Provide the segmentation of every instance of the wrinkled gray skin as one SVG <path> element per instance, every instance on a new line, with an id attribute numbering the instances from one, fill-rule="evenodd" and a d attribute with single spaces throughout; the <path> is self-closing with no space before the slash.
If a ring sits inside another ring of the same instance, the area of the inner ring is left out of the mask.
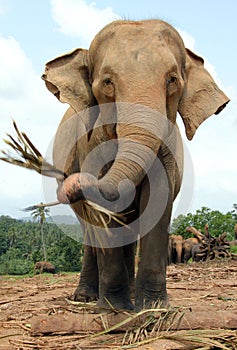
<path id="1" fill-rule="evenodd" d="M 82 193 L 89 193 L 89 200 L 98 200 L 92 193 L 100 192 L 103 198 L 112 202 L 118 198 L 118 184 L 125 179 L 129 179 L 136 187 L 136 200 L 131 204 L 138 215 L 145 209 L 149 195 L 149 182 L 146 172 L 154 170 L 155 154 L 164 166 L 167 178 L 156 173 L 153 181 L 158 191 L 163 189 L 169 194 L 163 214 L 141 241 L 140 259 L 135 286 L 135 305 L 137 309 L 148 307 L 152 304 L 159 302 L 164 305 L 167 301 L 166 280 L 166 273 L 168 242 L 168 231 L 173 201 L 179 191 L 183 170 L 178 170 L 174 157 L 163 141 L 173 137 L 169 127 L 162 129 L 159 137 L 160 120 L 158 120 L 159 113 L 175 125 L 177 110 L 184 121 L 187 137 L 191 140 L 198 126 L 211 115 L 219 113 L 229 100 L 218 87 L 203 66 L 203 59 L 185 48 L 182 40 L 177 32 L 167 23 L 158 20 L 138 21 L 117 21 L 110 24 L 100 31 L 91 44 L 89 52 L 78 50 L 48 64 L 43 78 L 51 92 L 62 102 L 67 102 L 77 112 L 98 102 L 100 109 L 99 118 L 106 121 L 111 120 L 112 126 L 103 128 L 102 137 L 117 139 L 116 158 L 112 165 L 106 169 L 105 173 L 94 182 L 84 171 L 78 176 L 81 169 L 81 153 L 88 152 L 90 147 L 85 151 L 78 147 L 78 141 L 67 157 L 66 163 L 61 159 L 64 153 L 63 146 L 77 136 L 74 128 L 58 133 L 55 144 L 55 163 L 63 163 L 67 174 L 72 174 L 59 186 L 57 194 L 61 202 L 73 201 L 72 207 L 80 218 Z M 107 306 L 106 297 L 115 308 L 131 309 L 132 305 L 129 292 L 129 266 L 133 260 L 132 244 L 125 253 L 125 247 L 115 247 L 104 253 L 97 247 L 96 254 L 87 246 L 82 271 L 82 289 L 90 299 L 90 292 L 98 282 L 98 305 Z M 134 109 L 118 103 L 113 111 L 103 104 L 112 102 L 119 103 L 123 102 L 145 106 L 156 112 L 145 115 L 139 112 L 139 107 Z M 94 117 L 86 121 L 94 128 Z M 150 220 L 156 213 L 156 207 L 150 212 Z M 161 203 L 157 194 L 156 202 L 158 209 Z M 153 156 L 144 149 L 153 151 Z M 125 260 L 129 255 L 130 263 Z M 88 132 L 87 141 L 91 139 Z M 178 140 L 172 140 L 175 145 Z M 182 153 L 179 148 L 179 157 Z M 125 192 L 129 193 L 129 188 Z"/>
<path id="2" fill-rule="evenodd" d="M 191 252 L 192 260 L 196 262 L 202 261 L 205 261 L 207 257 L 207 253 L 203 256 L 199 256 L 199 254 L 203 254 L 202 244 L 200 243 L 197 244 L 192 247 L 192 250 Z"/>

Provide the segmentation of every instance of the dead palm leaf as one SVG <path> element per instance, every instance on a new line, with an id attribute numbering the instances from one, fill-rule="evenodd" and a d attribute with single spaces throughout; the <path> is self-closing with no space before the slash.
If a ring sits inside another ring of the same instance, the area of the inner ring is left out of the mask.
<path id="1" fill-rule="evenodd" d="M 26 133 L 20 132 L 15 121 L 12 122 L 17 136 L 13 136 L 7 133 L 8 139 L 4 139 L 4 142 L 12 149 L 6 151 L 2 150 L 1 152 L 3 156 L 0 159 L 8 163 L 35 171 L 44 176 L 53 177 L 62 182 L 67 176 L 66 174 L 45 160 L 43 156 L 30 140 Z M 91 235 L 91 226 L 92 224 L 96 233 L 96 226 L 104 228 L 109 238 L 110 236 L 109 224 L 113 220 L 123 226 L 127 226 L 123 221 L 123 214 L 116 213 L 99 205 L 91 201 L 83 200 L 83 207 L 85 220 L 87 224 L 88 234 Z M 31 206 L 24 209 L 26 211 L 32 211 L 38 208 L 53 206 L 60 204 L 59 200 L 49 203 L 42 203 Z M 97 239 L 100 240 L 99 234 Z M 92 235 L 91 238 L 93 240 Z M 101 246 L 102 248 L 102 241 Z"/>

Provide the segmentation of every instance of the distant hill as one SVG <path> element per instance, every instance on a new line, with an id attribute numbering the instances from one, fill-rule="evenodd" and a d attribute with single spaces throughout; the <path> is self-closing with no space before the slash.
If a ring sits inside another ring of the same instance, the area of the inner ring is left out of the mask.
<path id="1" fill-rule="evenodd" d="M 47 222 L 52 222 L 58 224 L 65 224 L 72 225 L 77 224 L 79 223 L 77 219 L 74 217 L 70 215 L 56 215 L 47 219 L 51 219 L 52 220 Z"/>
<path id="2" fill-rule="evenodd" d="M 46 222 L 50 223 L 61 224 L 74 225 L 79 223 L 77 219 L 74 217 L 70 215 L 56 215 L 51 217 L 51 216 L 46 218 Z M 32 222 L 34 221 L 32 217 L 31 216 L 29 217 L 24 217 L 20 218 L 21 221 L 28 222 Z"/>

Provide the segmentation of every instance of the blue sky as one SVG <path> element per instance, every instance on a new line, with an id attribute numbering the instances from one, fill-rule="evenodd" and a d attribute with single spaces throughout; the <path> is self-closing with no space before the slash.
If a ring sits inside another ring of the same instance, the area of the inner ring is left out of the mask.
<path id="1" fill-rule="evenodd" d="M 224 212 L 232 209 L 232 205 L 237 202 L 237 188 L 236 184 L 237 174 L 236 154 L 237 144 L 237 76 L 236 68 L 237 56 L 236 34 L 237 28 L 236 18 L 237 4 L 235 0 L 218 1 L 214 0 L 193 2 L 187 0 L 153 1 L 112 1 L 106 0 L 93 2 L 89 0 L 0 0 L 0 121 L 0 138 L 4 137 L 4 133 L 12 131 L 11 118 L 15 119 L 22 130 L 26 131 L 42 152 L 46 151 L 62 115 L 68 106 L 60 104 L 46 89 L 40 77 L 44 69 L 45 63 L 53 58 L 77 47 L 88 48 L 90 41 L 99 29 L 109 22 L 117 18 L 141 19 L 160 18 L 167 21 L 180 30 L 186 45 L 204 58 L 208 69 L 231 100 L 225 111 L 216 117 L 212 117 L 200 127 L 192 142 L 185 141 L 193 163 L 195 187 L 187 194 L 194 199 L 183 206 L 181 197 L 176 204 L 177 212 L 194 211 L 204 205 Z M 42 180 L 40 176 L 32 172 L 0 163 L 0 214 L 20 217 L 25 215 L 18 209 L 32 204 L 46 200 L 42 188 Z M 188 162 L 184 182 L 189 182 Z M 6 148 L 1 140 L 0 148 Z M 187 185 L 185 192 L 190 191 Z"/>

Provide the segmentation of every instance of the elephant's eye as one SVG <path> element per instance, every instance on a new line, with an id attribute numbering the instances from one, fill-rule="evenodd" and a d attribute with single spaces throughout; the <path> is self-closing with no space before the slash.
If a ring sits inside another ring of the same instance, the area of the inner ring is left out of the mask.
<path id="1" fill-rule="evenodd" d="M 171 83 L 176 83 L 177 81 L 177 76 L 175 75 L 173 75 L 169 77 L 167 81 L 168 85 Z"/>
<path id="2" fill-rule="evenodd" d="M 102 91 L 106 97 L 107 96 L 109 98 L 113 98 L 114 96 L 114 84 L 110 76 L 104 76 L 104 79 L 102 81 Z"/>
<path id="3" fill-rule="evenodd" d="M 177 92 L 179 87 L 177 74 L 173 73 L 171 74 L 167 77 L 167 90 L 169 95 L 171 96 L 172 94 Z"/>
<path id="4" fill-rule="evenodd" d="M 109 78 L 105 78 L 103 81 L 104 85 L 108 85 L 106 86 L 110 85 L 113 85 L 113 83 L 111 79 Z"/>
<path id="5" fill-rule="evenodd" d="M 170 78 L 170 83 L 175 83 L 177 81 L 177 77 L 173 76 Z"/>

